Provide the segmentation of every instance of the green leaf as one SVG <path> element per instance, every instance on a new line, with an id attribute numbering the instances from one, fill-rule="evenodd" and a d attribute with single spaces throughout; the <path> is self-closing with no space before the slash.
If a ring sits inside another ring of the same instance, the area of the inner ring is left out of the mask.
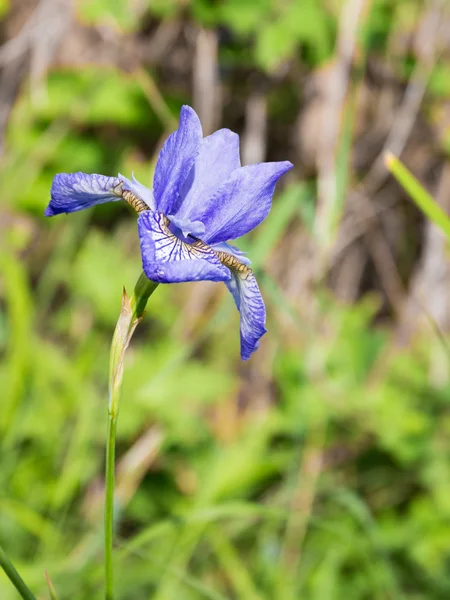
<path id="1" fill-rule="evenodd" d="M 270 0 L 227 0 L 221 5 L 219 5 L 220 17 L 224 24 L 229 26 L 235 32 L 242 35 L 253 33 L 261 26 L 271 9 L 271 4 Z"/>
<path id="2" fill-rule="evenodd" d="M 388 152 L 385 156 L 385 163 L 388 169 L 414 201 L 422 212 L 434 223 L 439 226 L 448 238 L 450 238 L 450 218 L 428 192 L 422 186 L 419 182 L 409 171 L 392 153 Z"/>
<path id="3" fill-rule="evenodd" d="M 139 22 L 139 13 L 135 8 L 134 11 L 131 0 L 79 0 L 76 4 L 80 18 L 89 24 L 100 25 L 109 25 L 120 30 L 125 30 L 129 31 L 135 29 Z"/>
<path id="4" fill-rule="evenodd" d="M 0 0 L 0 17 L 2 17 L 6 15 L 9 11 L 10 7 L 10 1 L 8 0 Z"/>
<path id="5" fill-rule="evenodd" d="M 263 68 L 270 71 L 293 56 L 299 44 L 303 44 L 307 50 L 306 54 L 312 64 L 319 64 L 329 57 L 332 49 L 332 43 L 326 13 L 315 1 L 308 0 L 301 2 L 292 2 L 283 6 L 270 18 L 265 23 L 258 31 L 255 52 L 257 63 Z"/>
<path id="6" fill-rule="evenodd" d="M 148 7 L 152 14 L 154 14 L 160 18 L 167 18 L 175 16 L 182 8 L 184 3 L 183 0 L 147 0 Z"/>

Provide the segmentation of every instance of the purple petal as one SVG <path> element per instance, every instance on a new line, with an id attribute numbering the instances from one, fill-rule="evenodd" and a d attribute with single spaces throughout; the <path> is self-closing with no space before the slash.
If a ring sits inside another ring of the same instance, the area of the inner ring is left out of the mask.
<path id="1" fill-rule="evenodd" d="M 123 182 L 123 188 L 130 191 L 135 194 L 142 199 L 145 204 L 152 210 L 155 210 L 155 202 L 153 194 L 151 190 L 140 183 L 134 176 L 132 173 L 132 180 L 130 180 L 119 173 L 119 177 Z"/>
<path id="2" fill-rule="evenodd" d="M 203 239 L 207 243 L 213 244 L 237 238 L 247 233 L 257 226 L 267 215 L 270 211 L 272 198 L 278 179 L 293 166 L 289 161 L 264 163 L 242 167 L 234 171 L 229 178 L 208 201 L 202 202 L 204 215 L 201 219 L 205 225 L 206 233 Z"/>
<path id="3" fill-rule="evenodd" d="M 183 236 L 187 238 L 189 235 L 193 236 L 197 238 L 202 238 L 205 232 L 205 227 L 201 221 L 191 221 L 187 219 L 180 218 L 172 215 L 168 215 L 169 220 L 174 226 L 180 230 Z"/>
<path id="4" fill-rule="evenodd" d="M 203 215 L 202 199 L 209 199 L 228 178 L 232 172 L 240 167 L 239 144 L 239 136 L 228 129 L 221 129 L 203 139 L 201 143 L 200 150 L 193 167 L 181 191 L 179 205 L 173 208 L 174 214 L 179 209 L 179 216 L 193 220 L 201 220 Z"/>
<path id="5" fill-rule="evenodd" d="M 249 359 L 252 353 L 258 348 L 260 339 L 267 331 L 265 327 L 266 316 L 265 305 L 253 272 L 249 268 L 242 272 L 231 269 L 231 280 L 225 283 L 233 296 L 237 307 L 240 313 L 240 332 L 241 358 L 245 360 Z"/>
<path id="6" fill-rule="evenodd" d="M 143 269 L 148 278 L 153 281 L 161 283 L 173 283 L 204 280 L 217 281 L 226 281 L 230 279 L 230 270 L 221 264 L 214 251 L 200 241 L 193 244 L 188 244 L 177 237 L 168 229 L 169 222 L 163 214 L 146 210 L 140 214 L 138 220 L 138 229 L 140 239 Z"/>
<path id="7" fill-rule="evenodd" d="M 45 211 L 45 216 L 53 216 L 62 213 L 69 213 L 84 209 L 95 205 L 118 200 L 122 197 L 114 190 L 121 183 L 120 179 L 113 177 L 108 177 L 97 174 L 87 174 L 80 172 L 76 173 L 61 173 L 56 175 L 53 180 L 51 191 L 51 200 Z"/>
<path id="8" fill-rule="evenodd" d="M 183 106 L 180 113 L 180 121 L 178 129 L 169 136 L 159 155 L 155 171 L 153 188 L 156 204 L 156 209 L 166 214 L 173 212 L 172 208 L 178 200 L 180 191 L 187 178 L 199 151 L 202 138 L 202 128 L 198 117 L 194 110 L 188 106 Z"/>

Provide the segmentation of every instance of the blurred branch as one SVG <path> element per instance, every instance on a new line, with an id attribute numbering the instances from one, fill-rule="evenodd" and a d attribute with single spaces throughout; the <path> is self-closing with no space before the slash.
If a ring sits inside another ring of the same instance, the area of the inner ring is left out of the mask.
<path id="1" fill-rule="evenodd" d="M 142 56 L 143 62 L 149 65 L 157 65 L 163 60 L 164 56 L 168 53 L 182 29 L 183 24 L 179 20 L 173 19 L 168 21 L 162 21 L 157 28 L 149 40 L 146 40 L 145 45 L 142 49 Z"/>
<path id="2" fill-rule="evenodd" d="M 302 548 L 311 516 L 316 495 L 319 480 L 324 464 L 324 449 L 326 437 L 327 424 L 324 422 L 311 428 L 306 439 L 296 485 L 289 510 L 289 516 L 287 521 L 279 559 L 282 568 L 280 575 L 288 574 L 289 586 L 293 586 L 298 572 L 302 554 Z"/>
<path id="3" fill-rule="evenodd" d="M 264 600 L 259 592 L 251 576 L 241 558 L 231 542 L 226 535 L 222 533 L 219 527 L 210 526 L 207 533 L 209 541 L 217 557 L 219 563 L 235 590 L 238 598 L 249 600 Z"/>
<path id="4" fill-rule="evenodd" d="M 242 138 L 242 162 L 244 165 L 258 163 L 264 161 L 266 156 L 267 140 L 267 95 L 262 91 L 252 91 L 246 102 L 246 112 L 245 129 Z"/>
<path id="5" fill-rule="evenodd" d="M 20 86 L 29 71 L 32 83 L 37 84 L 50 65 L 57 47 L 59 43 L 70 24 L 72 16 L 70 0 L 40 0 L 37 7 L 16 36 L 4 44 L 0 49 L 0 67 L 4 67 L 3 71 L 0 76 L 0 155 L 3 148 L 3 133 L 13 104 Z"/>
<path id="6" fill-rule="evenodd" d="M 165 438 L 165 434 L 159 426 L 152 426 L 138 438 L 128 451 L 121 458 L 117 464 L 117 481 L 115 497 L 122 511 L 125 508 L 133 497 L 140 484 L 158 455 Z M 104 482 L 101 483 L 97 481 L 94 485 L 90 486 L 86 494 L 84 504 L 84 510 L 89 518 L 96 520 L 98 515 L 98 511 L 102 506 L 102 502 L 104 494 Z"/>
<path id="7" fill-rule="evenodd" d="M 344 219 L 331 259 L 331 264 L 335 264 L 342 253 L 359 238 L 365 235 L 374 224 L 381 213 L 392 208 L 397 203 L 398 197 L 389 199 L 381 206 L 374 206 L 369 199 L 381 187 L 388 177 L 388 172 L 384 165 L 384 153 L 389 150 L 398 155 L 403 151 L 411 133 L 426 90 L 427 85 L 444 40 L 444 29 L 446 22 L 443 18 L 442 8 L 443 4 L 442 0 L 436 0 L 427 16 L 423 19 L 422 24 L 417 33 L 419 54 L 419 60 L 408 83 L 401 105 L 393 117 L 391 130 L 383 147 L 363 181 L 352 193 L 354 200 L 353 204 L 358 207 L 358 215 L 352 215 L 351 220 Z"/>
<path id="8" fill-rule="evenodd" d="M 439 55 L 443 48 L 445 22 L 443 18 L 443 8 L 444 4 L 442 0 L 435 0 L 430 10 L 424 17 L 416 34 L 416 47 L 418 62 L 408 82 L 401 105 L 395 113 L 391 129 L 383 148 L 366 176 L 362 185 L 367 195 L 373 194 L 381 186 L 388 176 L 384 162 L 384 153 L 389 151 L 398 156 L 403 152 L 415 123 L 425 94 L 430 77 Z"/>
<path id="9" fill-rule="evenodd" d="M 148 100 L 150 105 L 166 128 L 169 131 L 176 129 L 178 122 L 176 118 L 172 114 L 159 89 L 150 73 L 140 66 L 134 73 L 135 78 L 141 86 Z"/>
<path id="10" fill-rule="evenodd" d="M 52 581 L 47 571 L 45 571 L 45 577 L 47 584 L 51 600 L 58 600 L 57 597 L 56 591 Z"/>
<path id="11" fill-rule="evenodd" d="M 320 137 L 319 150 L 317 159 L 318 177 L 318 196 L 314 230 L 317 237 L 321 242 L 322 247 L 328 246 L 330 241 L 330 218 L 337 195 L 336 164 L 336 154 L 344 102 L 346 97 L 356 44 L 356 38 L 359 21 L 363 12 L 370 0 L 347 0 L 341 12 L 338 29 L 338 36 L 336 46 L 336 58 L 327 82 L 323 121 L 318 133 Z"/>
<path id="12" fill-rule="evenodd" d="M 205 136 L 212 133 L 217 127 L 221 120 L 221 94 L 219 77 L 218 54 L 218 35 L 216 31 L 212 30 L 200 29 L 196 38 L 193 71 L 193 106 L 199 115 Z"/>
<path id="13" fill-rule="evenodd" d="M 399 155 L 403 151 L 414 127 L 434 66 L 443 46 L 443 11 L 444 3 L 440 0 L 435 0 L 423 19 L 415 37 L 418 62 L 406 88 L 401 105 L 395 113 L 389 134 L 383 149 L 374 162 L 357 192 L 359 198 L 358 207 L 367 215 L 365 236 L 365 240 L 386 295 L 398 316 L 400 316 L 406 301 L 406 291 L 400 276 L 393 252 L 386 238 L 382 224 L 376 213 L 371 197 L 378 191 L 389 176 L 384 163 L 384 150 L 391 150 Z"/>

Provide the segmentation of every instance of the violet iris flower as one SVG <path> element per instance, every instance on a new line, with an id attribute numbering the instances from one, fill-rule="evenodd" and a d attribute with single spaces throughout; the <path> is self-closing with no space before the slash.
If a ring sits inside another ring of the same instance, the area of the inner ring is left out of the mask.
<path id="1" fill-rule="evenodd" d="M 138 211 L 138 228 L 144 272 L 150 280 L 160 283 L 173 283 L 205 280 L 225 282 L 233 297 L 240 314 L 241 358 L 246 361 L 257 347 L 260 339 L 265 332 L 265 306 L 249 261 L 239 249 L 227 243 L 253 230 L 269 213 L 273 194 L 278 179 L 294 165 L 287 161 L 255 164 L 241 167 L 239 155 L 239 136 L 228 129 L 222 129 L 204 138 L 199 118 L 192 108 L 183 105 L 178 129 L 169 136 L 159 155 L 155 171 L 152 191 L 138 182 L 134 177 L 130 180 L 123 176 L 109 177 L 97 174 L 73 173 L 60 173 L 55 176 L 51 190 L 51 200 L 45 212 L 46 216 L 73 212 L 106 202 L 124 199 Z"/>

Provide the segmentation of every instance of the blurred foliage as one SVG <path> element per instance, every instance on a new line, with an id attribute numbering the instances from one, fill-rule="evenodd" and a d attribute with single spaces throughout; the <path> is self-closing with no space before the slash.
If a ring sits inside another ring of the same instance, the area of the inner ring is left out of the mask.
<path id="1" fill-rule="evenodd" d="M 277 279 L 263 269 L 299 220 L 311 232 L 315 208 L 315 182 L 291 182 L 277 193 L 271 217 L 242 244 L 251 255 L 267 303 L 269 331 L 254 362 L 241 366 L 238 357 L 238 316 L 227 293 L 209 285 L 159 286 L 129 350 L 119 426 L 119 458 L 127 457 L 120 486 L 117 561 L 117 599 L 190 600 L 236 598 L 243 600 L 448 598 L 450 591 L 450 410 L 449 351 L 444 340 L 429 332 L 415 338 L 407 348 L 397 348 L 391 328 L 374 324 L 380 300 L 370 294 L 351 306 L 341 304 L 320 285 L 314 292 L 313 319 L 307 307 L 293 304 Z M 0 454 L 0 538 L 30 586 L 45 597 L 44 569 L 48 570 L 61 599 L 102 598 L 102 495 L 109 344 L 120 307 L 122 285 L 131 290 L 141 270 L 134 218 L 124 205 L 104 205 L 93 210 L 47 221 L 42 217 L 54 173 L 65 171 L 135 174 L 149 185 L 161 138 L 169 132 L 138 79 L 115 69 L 91 66 L 50 70 L 41 89 L 23 88 L 9 118 L 0 178 Z M 294 56 L 309 73 L 332 60 L 343 2 L 307 0 L 191 0 L 78 0 L 77 13 L 82 23 L 132 34 L 163 20 L 179 19 L 227 32 L 220 56 L 225 75 L 251 68 L 268 77 Z M 364 53 L 387 53 L 391 31 L 410 32 L 426 3 L 413 0 L 374 0 L 360 32 Z M 279 86 L 270 98 L 271 120 L 289 124 L 297 93 Z M 437 65 L 429 80 L 430 97 L 449 100 L 449 62 Z M 178 86 L 159 83 L 166 112 L 176 120 L 180 104 L 191 100 Z M 352 126 L 344 127 L 338 193 L 345 197 Z M 0 598 L 16 598 L 7 579 L 0 573 Z M 413 57 L 401 55 L 395 64 L 400 77 Z M 0 15 L 11 7 L 0 0 Z M 154 456 L 146 455 L 154 442 Z"/>

